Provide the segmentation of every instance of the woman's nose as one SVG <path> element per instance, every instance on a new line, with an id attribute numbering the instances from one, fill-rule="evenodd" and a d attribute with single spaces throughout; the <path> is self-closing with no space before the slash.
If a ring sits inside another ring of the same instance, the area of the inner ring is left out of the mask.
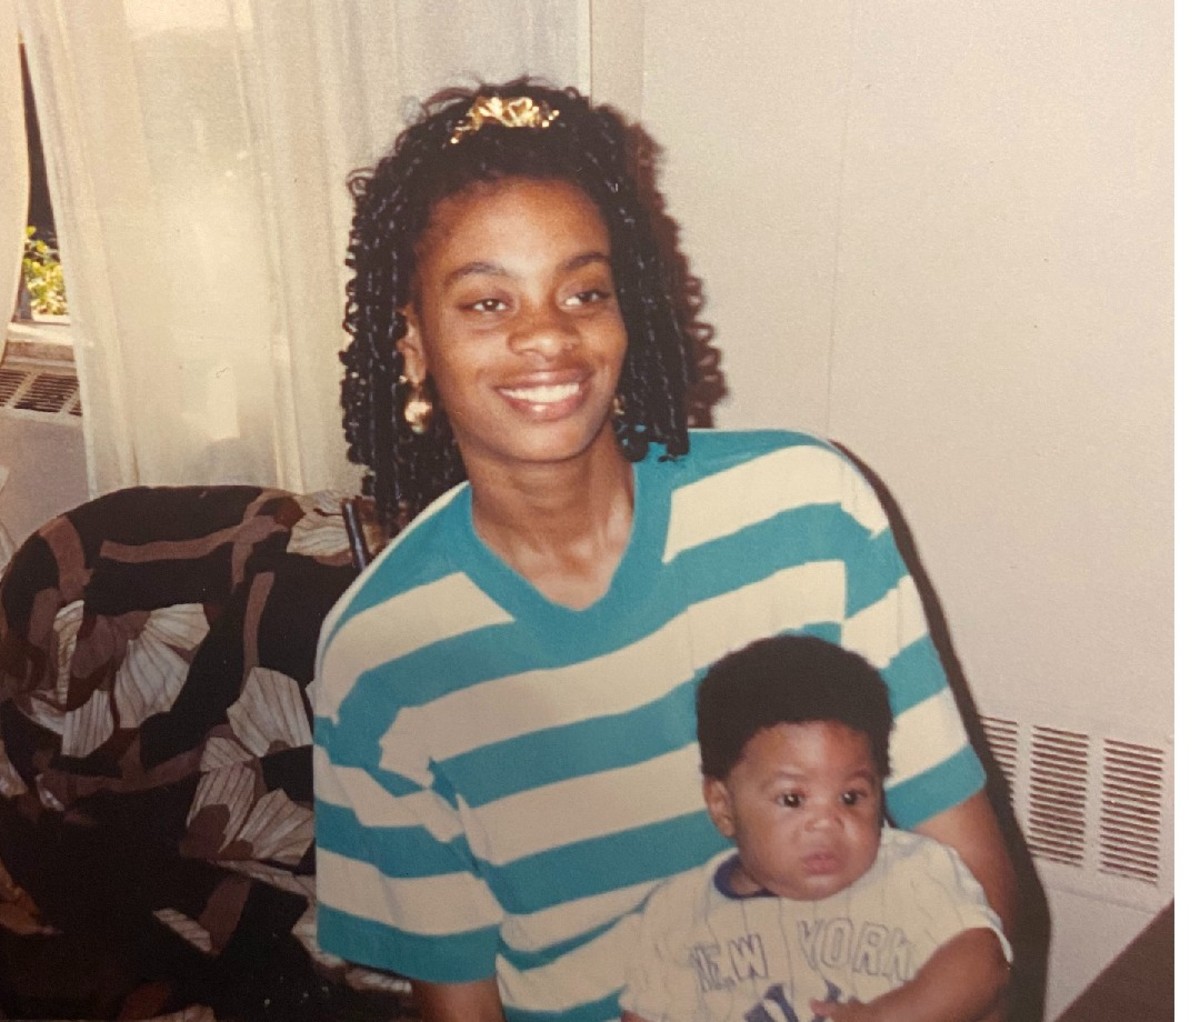
<path id="1" fill-rule="evenodd" d="M 535 353 L 550 358 L 563 350 L 574 346 L 577 340 L 576 326 L 569 315 L 553 303 L 529 308 L 514 326 L 510 339 L 510 347 L 517 353 Z"/>

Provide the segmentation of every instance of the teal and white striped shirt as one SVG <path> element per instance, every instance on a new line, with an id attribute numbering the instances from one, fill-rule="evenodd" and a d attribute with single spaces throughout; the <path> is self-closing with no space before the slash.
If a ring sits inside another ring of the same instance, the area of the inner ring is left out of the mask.
<path id="1" fill-rule="evenodd" d="M 321 635 L 315 693 L 318 937 L 324 949 L 350 960 L 435 982 L 463 982 L 497 974 L 508 1020 L 617 1018 L 625 950 L 636 935 L 636 910 L 657 882 L 703 863 L 727 844 L 707 818 L 702 798 L 693 706 L 695 681 L 721 655 L 768 634 L 805 631 L 854 649 L 882 670 L 897 718 L 887 799 L 897 825 L 910 828 L 978 791 L 984 781 L 930 639 L 916 588 L 896 550 L 885 515 L 870 487 L 847 459 L 822 441 L 799 433 L 696 431 L 688 457 L 662 462 L 657 448 L 635 467 L 634 523 L 627 550 L 604 597 L 580 612 L 550 602 L 493 554 L 474 533 L 466 484 L 441 497 L 377 558 L 330 613 Z"/>

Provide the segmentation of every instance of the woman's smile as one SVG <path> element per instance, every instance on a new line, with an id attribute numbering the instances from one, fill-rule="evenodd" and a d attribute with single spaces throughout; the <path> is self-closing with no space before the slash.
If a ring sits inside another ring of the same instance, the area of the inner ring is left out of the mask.
<path id="1" fill-rule="evenodd" d="M 574 411 L 582 401 L 584 383 L 580 378 L 559 382 L 534 382 L 497 388 L 499 392 L 518 410 L 540 418 L 557 417 Z"/>

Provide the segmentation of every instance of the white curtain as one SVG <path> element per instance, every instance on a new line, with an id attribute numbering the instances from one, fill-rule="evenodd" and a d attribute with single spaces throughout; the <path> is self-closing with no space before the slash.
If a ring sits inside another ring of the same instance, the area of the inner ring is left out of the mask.
<path id="1" fill-rule="evenodd" d="M 0 2 L 0 181 L 5 182 L 0 189 L 0 310 L 6 323 L 14 308 L 20 275 L 29 195 L 29 176 L 19 55 L 19 38 L 14 10 L 9 3 Z M 0 521 L 0 572 L 14 553 L 14 542 Z M 4 489 L 9 473 L 0 450 L 0 490 Z M 6 346 L 7 330 L 0 324 L 0 359 Z"/>
<path id="2" fill-rule="evenodd" d="M 371 164 L 385 151 L 419 99 L 442 86 L 536 73 L 562 85 L 587 82 L 587 3 L 582 0 L 475 0 L 451 3 L 409 0 L 121 0 L 17 0 L 17 11 L 38 102 L 81 381 L 90 488 L 94 495 L 127 485 L 248 482 L 308 491 L 329 486 L 356 490 L 360 471 L 346 463 L 338 402 L 345 243 L 351 211 L 344 180 L 351 169 Z"/>
<path id="3" fill-rule="evenodd" d="M 0 2 L 0 181 L 5 182 L 0 189 L 0 309 L 6 322 L 14 307 L 20 275 L 29 194 L 29 177 L 19 56 L 19 40 L 15 11 L 10 4 Z M 0 357 L 4 350 L 7 333 L 0 327 Z"/>

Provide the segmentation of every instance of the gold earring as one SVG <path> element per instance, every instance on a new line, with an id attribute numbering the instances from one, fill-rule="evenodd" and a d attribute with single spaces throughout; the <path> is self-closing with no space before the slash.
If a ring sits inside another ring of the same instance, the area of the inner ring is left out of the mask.
<path id="1" fill-rule="evenodd" d="M 625 407 L 622 399 L 619 394 L 614 394 L 611 409 L 612 418 L 621 418 L 625 413 Z"/>
<path id="2" fill-rule="evenodd" d="M 433 411 L 433 405 L 426 394 L 422 381 L 413 381 L 412 389 L 404 404 L 403 416 L 414 434 L 419 436 L 425 434 L 429 426 Z"/>

